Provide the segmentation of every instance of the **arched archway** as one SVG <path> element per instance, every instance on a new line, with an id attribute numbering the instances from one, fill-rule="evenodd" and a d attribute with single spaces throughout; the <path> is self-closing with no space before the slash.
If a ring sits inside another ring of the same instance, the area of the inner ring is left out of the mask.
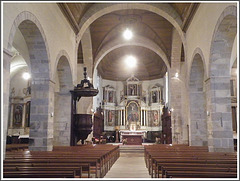
<path id="1" fill-rule="evenodd" d="M 98 72 L 97 73 L 97 68 L 99 64 L 104 57 L 105 56 L 112 51 L 113 51 L 119 48 L 127 46 L 137 46 L 149 49 L 150 50 L 160 57 L 165 64 L 168 71 L 170 70 L 170 66 L 168 57 L 167 56 L 161 48 L 155 43 L 149 39 L 141 36 L 135 36 L 134 39 L 134 41 L 127 42 L 125 41 L 121 38 L 117 38 L 110 42 L 104 45 L 101 49 L 96 56 L 94 61 L 93 78 L 93 83 L 94 87 L 99 87 L 99 77 L 97 76 Z M 95 97 L 93 97 L 93 106 L 95 110 L 97 106 L 97 99 L 99 99 L 97 96 Z"/>
<path id="2" fill-rule="evenodd" d="M 176 28 L 183 42 L 185 40 L 184 35 L 182 29 L 181 31 L 181 27 L 182 21 L 180 15 L 168 4 L 160 4 L 162 5 L 154 4 L 150 4 L 142 3 L 144 4 L 137 3 L 131 4 L 133 3 L 127 4 L 116 4 L 106 3 L 104 4 L 100 3 L 92 6 L 85 14 L 82 19 L 82 20 L 79 25 L 80 26 L 80 30 L 77 37 L 77 42 L 79 43 L 81 39 L 83 34 L 90 24 L 98 18 L 104 15 L 114 11 L 128 9 L 135 9 L 146 10 L 157 14 L 164 17 L 166 19 Z"/>
<path id="3" fill-rule="evenodd" d="M 145 3 L 123 4 L 104 3 L 106 4 L 98 3 L 100 4 L 96 4 L 92 5 L 84 15 L 81 20 L 79 24 L 80 29 L 77 36 L 77 44 L 78 46 L 85 32 L 95 20 L 109 13 L 120 10 L 132 9 L 145 10 L 156 14 L 163 17 L 164 18 L 171 23 L 180 37 L 181 40 L 184 48 L 185 54 L 186 55 L 187 55 L 186 50 L 186 44 L 185 35 L 181 28 L 182 22 L 180 15 L 176 12 L 172 6 L 166 3 L 167 4 L 149 4 Z M 75 53 L 76 51 L 76 57 L 78 54 L 78 48 L 76 48 Z"/>
<path id="4" fill-rule="evenodd" d="M 209 149 L 211 151 L 218 151 L 229 152 L 233 151 L 233 142 L 232 119 L 231 107 L 230 90 L 230 61 L 233 44 L 237 31 L 237 8 L 234 6 L 228 6 L 223 12 L 219 18 L 214 31 L 211 47 L 210 53 L 209 74 L 210 79 L 207 83 L 207 93 L 208 91 L 207 100 L 208 105 L 206 109 L 210 112 L 210 116 L 208 118 L 208 129 L 209 133 L 208 137 Z"/>
<path id="5" fill-rule="evenodd" d="M 189 138 L 190 138 L 189 142 L 191 146 L 207 146 L 207 131 L 206 110 L 206 103 L 204 85 L 204 68 L 203 59 L 200 54 L 196 53 L 194 56 L 191 68 L 189 80 L 189 99 L 190 117 L 190 121 Z"/>
<path id="6" fill-rule="evenodd" d="M 54 124 L 53 136 L 54 134 L 53 145 L 56 146 L 69 146 L 70 144 L 70 140 L 71 118 L 71 95 L 69 91 L 73 89 L 72 73 L 71 70 L 68 60 L 70 60 L 64 55 L 63 55 L 59 57 L 58 56 L 57 63 L 58 61 L 55 76 L 55 83 L 56 81 L 55 89 L 54 120 L 53 126 Z"/>
<path id="7" fill-rule="evenodd" d="M 30 122 L 29 145 L 29 150 L 48 151 L 52 150 L 52 144 L 53 134 L 52 136 L 53 119 L 49 113 L 53 113 L 53 85 L 50 79 L 50 69 L 48 47 L 45 36 L 44 32 L 39 21 L 34 15 L 29 12 L 24 11 L 17 16 L 15 20 L 11 29 L 9 40 L 9 51 L 11 49 L 16 31 L 19 29 L 26 43 L 28 49 L 30 61 L 32 82 L 31 87 L 31 103 Z"/>
<path id="8" fill-rule="evenodd" d="M 134 41 L 131 42 L 127 42 L 120 38 L 114 40 L 107 44 L 100 50 L 96 56 L 95 60 L 94 69 L 95 70 L 99 63 L 105 55 L 117 48 L 125 46 L 134 45 L 144 47 L 149 49 L 158 54 L 162 59 L 166 65 L 169 70 L 170 68 L 170 66 L 169 61 L 166 54 L 164 52 L 159 46 L 152 41 L 144 37 L 138 36 L 136 37 L 135 37 Z"/>

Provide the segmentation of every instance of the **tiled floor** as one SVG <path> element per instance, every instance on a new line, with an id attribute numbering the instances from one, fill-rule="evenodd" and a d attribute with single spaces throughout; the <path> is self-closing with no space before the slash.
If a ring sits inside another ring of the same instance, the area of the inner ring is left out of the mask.
<path id="1" fill-rule="evenodd" d="M 120 157 L 118 159 L 114 164 L 110 170 L 108 172 L 104 178 L 151 178 L 146 167 L 146 165 L 144 159 L 144 154 L 142 153 L 120 153 Z"/>

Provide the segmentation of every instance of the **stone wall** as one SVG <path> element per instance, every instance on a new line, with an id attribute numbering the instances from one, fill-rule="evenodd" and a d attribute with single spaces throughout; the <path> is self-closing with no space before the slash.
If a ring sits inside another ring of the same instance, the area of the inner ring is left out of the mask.
<path id="1" fill-rule="evenodd" d="M 3 88 L 3 118 L 2 122 L 3 130 L 2 128 L 3 134 L 2 140 L 3 150 L 3 159 L 5 159 L 5 155 L 6 141 L 7 134 L 8 122 L 9 104 L 9 83 L 8 83 L 10 80 L 10 63 L 12 56 L 7 50 L 4 50 L 3 53 Z"/>
<path id="2" fill-rule="evenodd" d="M 69 93 L 55 93 L 55 105 L 54 110 L 55 108 L 54 115 L 54 140 L 53 145 L 56 146 L 69 146 L 70 144 L 70 139 L 71 119 L 71 94 Z"/>
<path id="3" fill-rule="evenodd" d="M 196 54 L 193 61 L 191 69 L 189 85 L 190 109 L 190 145 L 193 146 L 206 146 L 208 145 L 207 140 L 207 130 L 206 109 L 206 100 L 204 90 L 204 71 L 203 64 L 201 58 L 199 54 Z"/>
<path id="4" fill-rule="evenodd" d="M 231 119 L 230 86 L 230 78 L 229 78 L 231 54 L 236 33 L 233 32 L 236 23 L 229 18 L 220 29 L 220 31 L 228 30 L 229 34 L 225 33 L 221 34 L 217 33 L 219 27 L 224 18 L 229 15 L 235 16 L 236 12 L 236 3 L 201 3 L 186 33 L 187 47 L 187 61 L 188 73 L 191 69 L 191 64 L 195 50 L 200 49 L 202 53 L 204 67 L 206 67 L 204 81 L 206 92 L 207 131 L 209 151 L 233 151 L 233 142 L 232 137 L 233 135 Z M 191 106 L 188 102 L 187 108 Z M 187 76 L 190 76 L 189 72 Z M 186 79 L 190 80 L 189 77 Z"/>
<path id="5" fill-rule="evenodd" d="M 169 107 L 173 110 L 171 114 L 172 132 L 172 138 L 173 136 L 172 142 L 175 144 L 180 143 L 181 139 L 180 141 L 179 139 L 182 133 L 182 123 L 181 109 L 181 104 L 182 98 L 181 100 L 182 88 L 182 84 L 184 84 L 183 80 L 179 77 L 175 77 L 176 73 L 180 76 L 181 74 L 180 70 L 181 66 L 181 62 L 180 60 L 181 56 L 181 52 L 182 42 L 180 36 L 179 36 L 177 31 L 173 31 L 172 40 L 171 64 L 170 76 L 169 80 L 170 86 L 170 102 Z"/>

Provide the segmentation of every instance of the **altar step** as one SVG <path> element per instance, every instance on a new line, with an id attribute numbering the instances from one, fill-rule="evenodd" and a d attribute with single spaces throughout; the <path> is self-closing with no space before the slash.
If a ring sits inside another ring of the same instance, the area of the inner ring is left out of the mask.
<path id="1" fill-rule="evenodd" d="M 120 153 L 144 153 L 144 146 L 142 145 L 120 145 Z"/>

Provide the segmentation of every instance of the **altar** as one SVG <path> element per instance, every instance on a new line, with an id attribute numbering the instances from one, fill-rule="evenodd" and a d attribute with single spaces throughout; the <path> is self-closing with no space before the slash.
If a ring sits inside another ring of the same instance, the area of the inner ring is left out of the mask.
<path id="1" fill-rule="evenodd" d="M 123 142 L 121 141 L 125 139 L 126 140 L 126 144 L 129 145 L 142 145 L 142 143 L 144 139 L 147 136 L 145 135 L 147 131 L 143 130 L 129 131 L 131 130 L 121 130 L 119 131 L 120 135 L 120 141 Z"/>

